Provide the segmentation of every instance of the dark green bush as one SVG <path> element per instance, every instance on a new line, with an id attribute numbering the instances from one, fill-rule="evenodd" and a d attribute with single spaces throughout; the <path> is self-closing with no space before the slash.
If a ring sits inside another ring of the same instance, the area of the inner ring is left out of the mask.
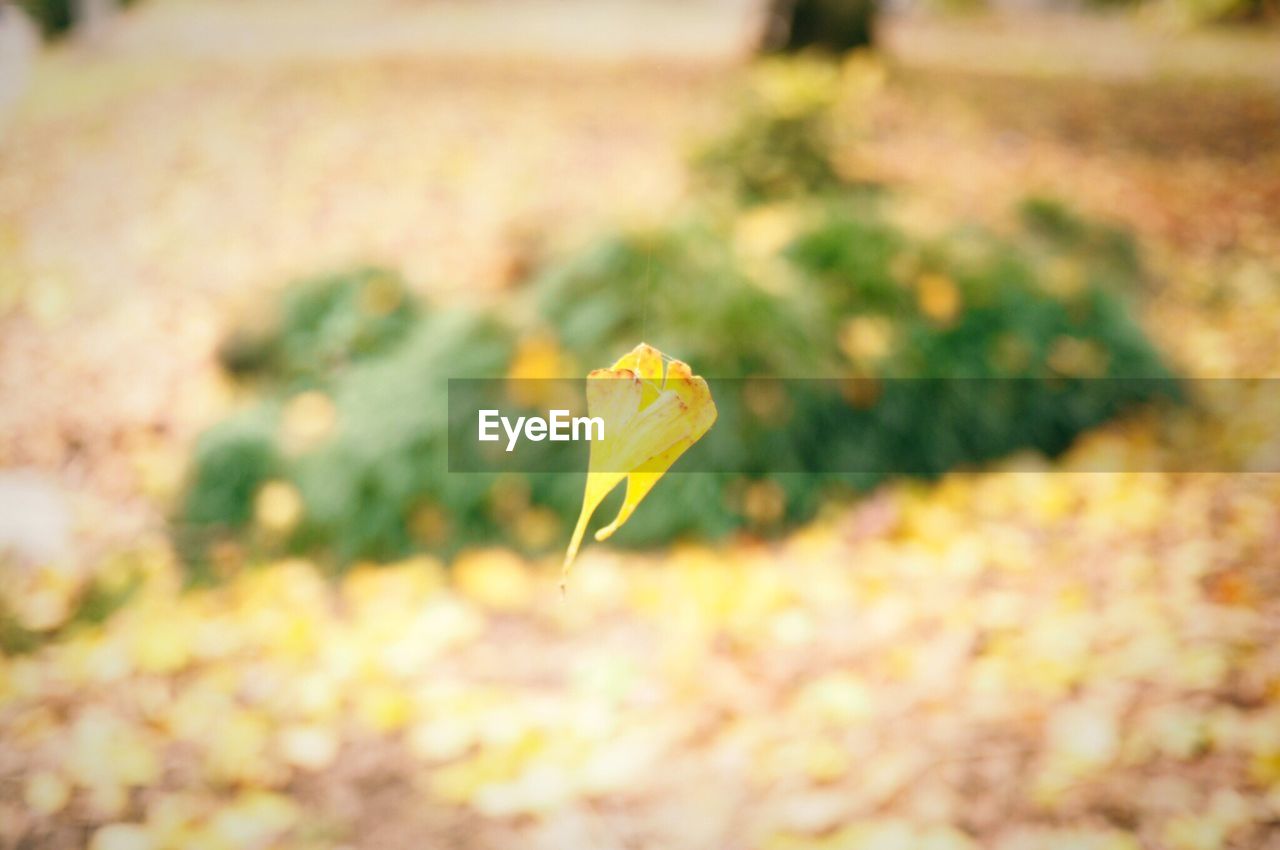
<path id="1" fill-rule="evenodd" d="M 1167 393 L 1168 385 L 1117 378 L 1165 378 L 1169 374 L 1127 311 L 1125 290 L 1136 288 L 1139 269 L 1117 262 L 1115 246 L 1104 240 L 1047 238 L 1029 226 L 1010 240 L 969 228 L 935 240 L 914 240 L 888 222 L 874 201 L 846 199 L 808 210 L 779 263 L 752 266 L 730 251 L 729 225 L 682 224 L 661 233 L 615 237 L 573 262 L 551 270 L 538 286 L 544 319 L 580 363 L 603 363 L 640 337 L 691 362 L 708 378 L 766 376 L 896 379 L 868 411 L 857 410 L 830 381 L 786 384 L 788 416 L 781 432 L 759 423 L 741 386 L 720 387 L 721 427 L 748 435 L 740 444 L 710 438 L 703 449 L 721 452 L 709 464 L 766 480 L 784 497 L 781 521 L 808 517 L 824 492 L 866 489 L 892 469 L 934 475 L 1029 448 L 1056 455 L 1078 435 L 1134 403 Z M 652 542 L 689 530 L 707 535 L 753 522 L 733 496 L 745 484 L 733 476 L 686 476 L 617 535 L 620 542 Z M 937 379 L 1012 379 L 1005 385 L 954 383 L 940 409 Z M 801 469 L 803 474 L 773 474 L 775 469 Z"/>
<path id="2" fill-rule="evenodd" d="M 449 376 L 502 374 L 511 356 L 511 330 L 492 318 L 458 310 L 429 312 L 405 295 L 413 320 L 389 337 L 379 336 L 376 357 L 361 345 L 369 338 L 361 333 L 317 334 L 317 329 L 364 327 L 365 302 L 357 298 L 313 298 L 316 294 L 361 287 L 371 279 L 364 270 L 305 283 L 286 293 L 285 303 L 302 310 L 284 309 L 281 326 L 268 332 L 276 351 L 320 350 L 325 353 L 314 369 L 297 371 L 288 357 L 263 361 L 274 365 L 257 370 L 263 399 L 207 431 L 197 445 L 189 489 L 176 526 L 187 553 L 199 562 L 212 543 L 233 538 L 266 553 L 286 551 L 316 553 L 339 565 L 361 558 L 388 559 L 423 544 L 446 549 L 456 540 L 478 540 L 494 531 L 483 510 L 490 482 L 476 476 L 446 476 L 446 381 Z M 298 521 L 283 529 L 260 529 L 254 522 L 256 501 L 271 480 L 286 483 L 300 498 L 302 510 Z M 426 510 L 436 512 L 444 526 L 415 538 L 414 526 Z M 329 344 L 337 337 L 351 341 L 345 352 Z M 300 314 L 325 320 L 295 322 Z"/>
<path id="3" fill-rule="evenodd" d="M 655 544 L 687 534 L 713 538 L 743 527 L 767 534 L 812 515 L 826 495 L 856 493 L 897 472 L 933 476 L 1031 448 L 1052 456 L 1084 431 L 1169 387 L 1125 378 L 1165 378 L 1168 373 L 1128 311 L 1143 279 L 1140 258 L 1129 236 L 1041 198 L 1024 203 L 1012 235 L 963 226 L 943 236 L 922 238 L 894 223 L 892 196 L 844 185 L 834 173 L 828 129 L 838 72 L 832 66 L 803 62 L 772 65 L 757 79 L 740 124 L 698 158 L 699 187 L 710 198 L 660 228 L 616 233 L 538 272 L 505 316 L 429 309 L 389 273 L 368 268 L 307 281 L 287 289 L 272 320 L 232 335 L 221 354 L 226 368 L 257 391 L 260 401 L 207 432 L 196 449 L 191 481 L 176 526 L 194 560 L 226 541 L 264 554 L 306 552 L 339 566 L 361 559 L 388 559 L 423 549 L 447 554 L 464 545 L 503 543 L 530 550 L 561 547 L 581 504 L 581 474 L 448 474 L 446 378 L 524 376 L 573 377 L 612 362 L 642 339 L 689 363 L 712 383 L 721 420 L 681 464 L 726 472 L 671 476 L 614 539 L 625 545 Z M 754 378 L 828 379 L 777 383 L 722 380 Z M 989 391 L 975 380 L 1015 380 Z"/>
<path id="4" fill-rule="evenodd" d="M 529 289 L 534 320 L 515 327 L 476 313 L 430 311 L 402 294 L 403 325 L 370 337 L 362 299 L 349 295 L 372 280 L 368 271 L 303 283 L 286 293 L 279 326 L 265 334 L 272 354 L 257 371 L 265 399 L 211 430 L 200 442 L 181 526 L 194 551 L 228 535 L 265 552 L 308 552 L 340 565 L 362 558 L 388 559 L 422 548 L 448 553 L 463 545 L 498 542 L 534 549 L 558 546 L 580 503 L 581 475 L 446 474 L 446 377 L 507 375 L 520 337 L 549 336 L 568 359 L 585 369 L 610 362 L 641 338 L 686 360 L 710 379 L 750 377 L 916 379 L 888 383 L 872 405 L 851 404 L 834 381 L 789 382 L 781 428 L 741 384 L 720 383 L 721 430 L 744 438 L 705 440 L 703 465 L 735 472 L 680 476 L 618 533 L 621 544 L 652 544 L 683 535 L 714 537 L 744 526 L 767 532 L 812 515 L 826 493 L 865 490 L 894 470 L 929 476 L 1030 448 L 1051 454 L 1064 450 L 1077 434 L 1154 395 L 1150 383 L 1095 379 L 1168 375 L 1126 309 L 1124 291 L 1136 287 L 1129 254 L 1086 222 L 1029 212 L 1023 232 L 1007 239 L 972 227 L 932 240 L 914 239 L 888 222 L 876 200 L 848 198 L 775 213 L 789 233 L 782 251 L 759 257 L 743 241 L 758 213 L 729 218 L 693 214 L 657 231 L 616 234 L 544 272 Z M 254 523 L 255 499 L 272 480 L 287 482 L 301 498 L 301 518 L 274 537 Z M 335 424 L 327 438 L 300 448 L 291 442 L 290 412 L 307 393 L 330 400 Z M 1002 396 L 919 380 L 1017 377 L 1021 382 Z"/>
<path id="5" fill-rule="evenodd" d="M 1020 205 L 1018 211 L 1021 223 L 1028 234 L 1038 239 L 1048 250 L 1083 256 L 1091 261 L 1094 273 L 1107 273 L 1110 279 L 1099 282 L 1121 286 L 1141 278 L 1141 264 L 1136 243 L 1130 233 L 1116 226 L 1085 219 L 1055 199 L 1035 196 L 1025 199 Z"/>
<path id="6" fill-rule="evenodd" d="M 539 316 L 580 364 L 611 363 L 626 339 L 644 339 L 662 350 L 674 352 L 708 376 L 743 376 L 756 374 L 810 376 L 828 373 L 833 363 L 830 346 L 815 345 L 812 330 L 826 321 L 823 304 L 803 287 L 784 298 L 770 291 L 770 282 L 752 273 L 738 260 L 728 224 L 693 215 L 670 227 L 655 231 L 622 233 L 606 237 L 576 257 L 546 270 L 533 286 Z"/>
<path id="7" fill-rule="evenodd" d="M 225 370 L 239 377 L 261 377 L 274 382 L 301 383 L 316 380 L 338 369 L 382 354 L 399 344 L 414 327 L 420 309 L 398 274 L 370 266 L 307 280 L 285 290 L 277 315 L 260 324 L 247 323 L 231 333 L 218 353 Z"/>

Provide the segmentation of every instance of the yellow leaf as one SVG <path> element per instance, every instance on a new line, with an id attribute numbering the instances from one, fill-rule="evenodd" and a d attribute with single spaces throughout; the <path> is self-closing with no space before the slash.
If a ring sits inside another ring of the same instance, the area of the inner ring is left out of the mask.
<path id="1" fill-rule="evenodd" d="M 453 580 L 458 591 L 470 599 L 493 610 L 511 611 L 518 610 L 529 603 L 533 592 L 533 582 L 525 563 L 515 555 L 500 549 L 487 549 L 466 552 L 456 560 L 453 571 Z"/>
<path id="2" fill-rule="evenodd" d="M 412 707 L 407 695 L 390 684 L 373 686 L 359 695 L 357 705 L 359 714 L 367 726 L 377 732 L 390 732 L 400 729 L 409 721 Z"/>
<path id="3" fill-rule="evenodd" d="M 607 495 L 625 478 L 627 482 L 626 498 L 616 518 L 595 534 L 596 540 L 604 540 L 624 524 L 651 489 L 679 457 L 708 431 L 718 414 L 706 382 L 681 361 L 672 360 L 664 365 L 664 354 L 643 342 L 608 369 L 593 370 L 588 376 L 587 397 L 589 414 L 604 421 L 603 439 L 592 442 L 583 507 L 565 557 L 562 574 L 562 587 L 591 517 Z"/>
<path id="4" fill-rule="evenodd" d="M 307 391 L 293 397 L 283 408 L 281 423 L 281 440 L 287 454 L 301 454 L 312 450 L 332 437 L 337 428 L 338 420 L 337 408 L 328 396 L 318 391 Z"/>
<path id="5" fill-rule="evenodd" d="M 273 535 L 284 536 L 291 532 L 301 519 L 305 510 L 301 496 L 293 485 L 279 480 L 265 483 L 255 497 L 254 508 L 255 519 L 259 526 Z"/>
<path id="6" fill-rule="evenodd" d="M 135 824 L 116 823 L 104 826 L 95 832 L 89 846 L 93 850 L 150 850 L 154 847 L 154 843 L 143 827 Z"/>
<path id="7" fill-rule="evenodd" d="M 937 274 L 925 274 L 917 282 L 917 300 L 920 310 L 929 318 L 939 324 L 945 325 L 950 323 L 957 315 L 962 305 L 961 295 L 955 283 L 948 277 Z"/>
<path id="8" fill-rule="evenodd" d="M 55 814 L 63 809 L 70 799 L 71 789 L 65 779 L 52 771 L 40 770 L 28 777 L 24 791 L 24 799 L 29 809 L 37 815 L 44 816 Z"/>
<path id="9" fill-rule="evenodd" d="M 289 764 L 307 770 L 315 771 L 321 770 L 332 763 L 338 752 L 340 744 L 337 733 L 323 725 L 312 724 L 291 726 L 281 731 L 279 737 L 279 747 L 284 758 Z"/>
<path id="10" fill-rule="evenodd" d="M 804 765 L 807 775 L 816 782 L 823 783 L 833 782 L 843 777 L 849 771 L 850 761 L 847 752 L 828 741 L 813 741 L 807 748 Z"/>
<path id="11" fill-rule="evenodd" d="M 288 798 L 278 794 L 260 791 L 250 791 L 242 795 L 231 805 L 217 813 L 211 820 L 210 831 L 228 847 L 234 848 L 267 846 L 273 838 L 293 827 L 298 819 L 299 815 L 296 805 Z"/>

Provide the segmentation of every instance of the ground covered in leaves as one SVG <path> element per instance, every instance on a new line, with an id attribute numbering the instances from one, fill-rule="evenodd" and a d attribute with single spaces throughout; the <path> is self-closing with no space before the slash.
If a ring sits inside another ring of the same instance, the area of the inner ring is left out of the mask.
<path id="1" fill-rule="evenodd" d="M 306 562 L 272 564 L 216 590 L 182 594 L 175 565 L 156 555 L 145 560 L 146 586 L 106 627 L 90 629 L 5 665 L 3 774 L 11 842 L 71 847 L 93 832 L 95 848 L 288 846 L 453 847 L 1274 848 L 1280 797 L 1280 730 L 1275 476 L 1074 475 L 1047 471 L 956 476 L 933 488 L 900 486 L 775 546 L 685 547 L 659 559 L 589 553 L 564 599 L 556 589 L 553 565 L 531 565 L 497 549 L 463 556 L 447 582 L 441 564 L 423 560 L 355 571 L 334 588 Z M 1077 454 L 1116 449 L 1103 437 Z"/>
<path id="2" fill-rule="evenodd" d="M 446 566 L 426 559 L 356 570 L 336 583 L 306 562 L 273 563 L 233 575 L 219 588 L 182 592 L 182 570 L 160 532 L 191 436 L 235 400 L 212 364 L 221 329 L 283 279 L 355 258 L 385 261 L 445 300 L 501 299 L 534 240 L 570 240 L 604 216 L 655 215 L 680 192 L 682 144 L 714 113 L 724 69 L 466 64 L 365 57 L 230 65 L 67 52 L 41 68 L 42 101 L 14 119 L 0 142 L 0 462 L 42 472 L 71 494 L 78 530 L 60 562 L 5 566 L 4 603 L 23 627 L 51 636 L 36 648 L 0 657 L 0 846 L 70 848 L 433 847 L 1106 850 L 1280 848 L 1280 483 L 1274 475 L 1068 474 L 1071 467 L 1158 450 L 1162 431 L 1151 422 L 1123 423 L 1091 437 L 1053 468 L 956 474 L 935 485 L 895 484 L 778 542 L 681 547 L 660 556 L 587 551 L 561 599 L 553 565 L 482 549 Z M 1183 371 L 1196 377 L 1280 374 L 1280 105 L 1258 82 L 1155 82 L 970 75 L 896 68 L 844 167 L 911 192 L 909 227 L 943 227 L 961 215 L 995 223 L 1028 191 L 1055 195 L 1134 228 L 1158 273 L 1142 302 L 1144 324 Z M 128 604 L 98 625 L 66 623 L 90 574 L 104 593 L 133 588 Z M 1231 434 L 1193 433 L 1212 452 Z"/>

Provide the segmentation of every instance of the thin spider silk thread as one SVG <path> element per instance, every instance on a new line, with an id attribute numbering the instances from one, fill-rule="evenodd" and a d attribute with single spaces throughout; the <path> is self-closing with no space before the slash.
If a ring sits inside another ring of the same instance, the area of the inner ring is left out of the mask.
<path id="1" fill-rule="evenodd" d="M 646 269 L 642 289 L 642 319 L 641 342 L 648 343 L 647 324 L 652 288 L 652 247 L 650 246 L 646 253 Z M 663 362 L 663 371 L 661 387 L 665 389 L 667 368 L 676 359 L 660 350 L 658 354 Z"/>
<path id="2" fill-rule="evenodd" d="M 650 244 L 646 252 L 646 267 L 642 298 L 642 324 L 641 341 L 647 341 L 647 321 L 652 283 L 652 247 Z"/>

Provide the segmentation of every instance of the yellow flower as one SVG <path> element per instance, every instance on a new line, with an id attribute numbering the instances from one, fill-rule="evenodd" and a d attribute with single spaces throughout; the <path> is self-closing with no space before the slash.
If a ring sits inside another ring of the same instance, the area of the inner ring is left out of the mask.
<path id="1" fill-rule="evenodd" d="M 707 432 L 716 419 L 717 411 L 706 382 L 681 361 L 671 360 L 664 369 L 664 356 L 656 349 L 643 343 L 615 363 L 611 369 L 595 370 L 588 375 L 587 394 L 589 414 L 604 419 L 604 439 L 592 442 L 583 507 L 564 560 L 562 584 L 577 553 L 590 518 L 604 498 L 625 478 L 627 482 L 626 496 L 617 516 L 610 524 L 596 532 L 595 539 L 602 542 L 624 524 L 650 490 L 680 456 Z"/>

